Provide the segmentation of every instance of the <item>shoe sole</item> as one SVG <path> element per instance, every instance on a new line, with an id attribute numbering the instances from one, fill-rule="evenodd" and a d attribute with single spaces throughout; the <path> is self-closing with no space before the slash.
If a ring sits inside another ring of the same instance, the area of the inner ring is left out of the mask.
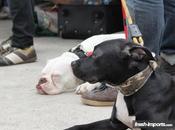
<path id="1" fill-rule="evenodd" d="M 9 64 L 12 65 L 18 65 L 23 64 L 36 62 L 37 58 L 31 58 L 31 59 L 23 61 L 23 62 L 15 64 Z"/>
<path id="2" fill-rule="evenodd" d="M 111 101 L 98 101 L 86 99 L 81 97 L 81 102 L 86 105 L 93 106 L 100 106 L 98 107 L 105 106 L 113 106 L 114 102 L 114 101 L 109 102 Z"/>
<path id="3" fill-rule="evenodd" d="M 23 61 L 23 62 L 18 63 L 14 64 L 10 64 L 0 65 L 0 67 L 3 67 L 10 66 L 23 64 L 36 62 L 37 60 L 37 58 L 31 58 L 31 59 Z"/>
<path id="4" fill-rule="evenodd" d="M 25 60 L 25 61 L 15 64 L 3 65 L 5 66 L 18 65 L 23 64 L 36 62 L 37 58 L 32 58 L 28 60 Z"/>
<path id="5" fill-rule="evenodd" d="M 31 63 L 36 61 L 37 60 L 36 56 L 35 58 L 32 58 L 21 63 L 19 64 L 27 63 Z"/>

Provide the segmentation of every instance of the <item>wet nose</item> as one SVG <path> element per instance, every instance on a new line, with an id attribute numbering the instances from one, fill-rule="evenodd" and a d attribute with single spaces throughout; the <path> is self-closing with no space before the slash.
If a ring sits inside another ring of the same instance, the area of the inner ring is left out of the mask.
<path id="1" fill-rule="evenodd" d="M 39 80 L 39 84 L 42 84 L 47 82 L 47 79 L 46 78 L 42 78 Z"/>

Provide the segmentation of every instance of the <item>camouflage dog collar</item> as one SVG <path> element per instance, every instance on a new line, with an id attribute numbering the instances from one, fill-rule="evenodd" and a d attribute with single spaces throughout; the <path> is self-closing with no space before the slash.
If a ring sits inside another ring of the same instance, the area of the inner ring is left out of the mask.
<path id="1" fill-rule="evenodd" d="M 116 86 L 119 91 L 125 96 L 130 96 L 134 94 L 142 88 L 149 78 L 153 72 L 154 72 L 158 65 L 157 64 L 155 61 L 151 60 L 149 63 L 149 65 L 142 71 L 133 76 L 128 79 L 123 83 L 117 86 Z"/>

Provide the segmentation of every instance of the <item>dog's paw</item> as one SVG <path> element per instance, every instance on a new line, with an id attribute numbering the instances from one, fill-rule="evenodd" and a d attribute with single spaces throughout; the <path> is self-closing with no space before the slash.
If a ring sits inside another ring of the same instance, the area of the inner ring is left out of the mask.
<path id="1" fill-rule="evenodd" d="M 76 89 L 75 93 L 79 95 L 80 94 L 84 93 L 84 92 L 88 91 L 87 88 L 87 87 L 86 83 L 83 84 L 78 86 Z"/>
<path id="2" fill-rule="evenodd" d="M 80 94 L 87 92 L 89 92 L 95 89 L 96 88 L 97 88 L 102 84 L 100 83 L 91 84 L 87 82 L 83 84 L 78 86 L 75 92 L 75 93 L 79 95 Z"/>

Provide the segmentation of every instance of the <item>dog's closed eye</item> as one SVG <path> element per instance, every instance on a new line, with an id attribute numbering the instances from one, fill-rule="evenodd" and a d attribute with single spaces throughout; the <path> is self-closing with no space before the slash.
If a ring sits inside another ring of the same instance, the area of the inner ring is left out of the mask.
<path id="1" fill-rule="evenodd" d="M 52 81 L 54 86 L 58 86 L 57 85 L 59 81 L 61 76 L 58 74 L 53 74 L 51 75 L 51 79 Z"/>

